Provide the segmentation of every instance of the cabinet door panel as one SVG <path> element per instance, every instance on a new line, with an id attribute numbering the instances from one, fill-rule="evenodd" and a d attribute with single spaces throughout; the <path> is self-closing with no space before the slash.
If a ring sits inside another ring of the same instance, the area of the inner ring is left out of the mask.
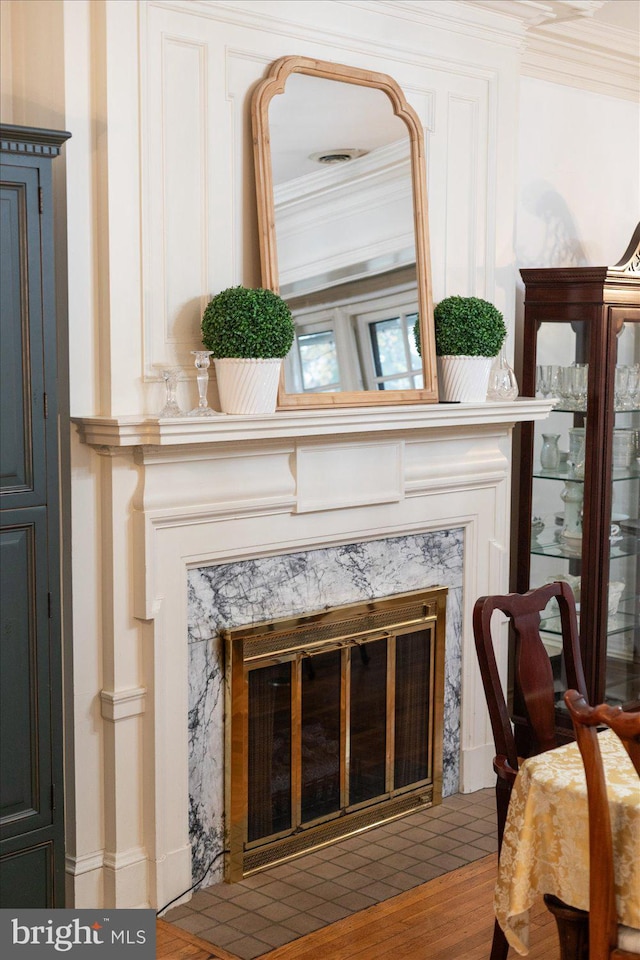
<path id="1" fill-rule="evenodd" d="M 53 906 L 53 896 L 54 878 L 53 874 L 54 858 L 54 846 L 51 840 L 8 854 L 0 859 L 0 904 L 11 904 L 13 908 L 27 909 Z"/>
<path id="2" fill-rule="evenodd" d="M 41 275 L 40 264 L 40 219 L 37 205 L 38 189 L 38 170 L 17 170 L 3 163 L 0 198 L 1 236 L 0 263 L 1 267 L 0 290 L 2 321 L 0 331 L 0 400 L 2 411 L 0 423 L 0 489 L 3 507 L 20 507 L 45 502 L 44 424 L 42 414 L 44 399 Z"/>
<path id="3" fill-rule="evenodd" d="M 3 773 L 0 783 L 0 832 L 3 839 L 28 830 L 33 830 L 51 822 L 51 746 L 49 676 L 49 628 L 47 596 L 46 533 L 46 509 L 39 507 L 24 511 L 3 511 L 3 525 L 0 535 L 0 585 L 3 601 L 1 609 L 0 680 L 1 687 L 0 764 Z"/>

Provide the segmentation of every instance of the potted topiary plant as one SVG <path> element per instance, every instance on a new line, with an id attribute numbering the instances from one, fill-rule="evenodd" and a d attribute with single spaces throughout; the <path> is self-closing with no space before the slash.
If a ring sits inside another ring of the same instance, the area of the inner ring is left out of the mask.
<path id="1" fill-rule="evenodd" d="M 507 333 L 502 313 L 493 305 L 481 298 L 471 297 L 451 296 L 439 302 L 434 309 L 434 322 L 440 401 L 473 402 L 486 400 L 490 372 L 494 359 L 499 353 Z M 416 323 L 416 341 L 419 345 Z"/>
<path id="2" fill-rule="evenodd" d="M 256 414 L 271 413 L 275 410 L 282 359 L 291 348 L 294 338 L 294 325 L 289 308 L 281 297 L 268 289 L 253 289 L 237 286 L 222 291 L 213 297 L 205 309 L 202 319 L 202 338 L 204 346 L 213 354 L 221 406 L 224 413 Z"/>

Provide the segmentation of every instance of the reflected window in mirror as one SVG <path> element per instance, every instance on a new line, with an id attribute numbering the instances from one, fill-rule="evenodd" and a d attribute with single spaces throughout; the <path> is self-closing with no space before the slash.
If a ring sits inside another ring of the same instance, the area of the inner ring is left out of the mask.
<path id="1" fill-rule="evenodd" d="M 263 286 L 279 291 L 291 309 L 298 329 L 294 347 L 286 361 L 279 406 L 437 401 L 427 228 L 423 129 L 396 82 L 384 75 L 305 58 L 288 57 L 276 62 L 254 94 L 253 118 Z M 424 358 L 417 355 L 412 329 L 416 317 L 420 315 Z"/>
<path id="2" fill-rule="evenodd" d="M 328 323 L 306 324 L 296 328 L 294 346 L 288 358 L 287 379 L 291 393 L 332 392 L 344 390 L 344 385 L 341 376 L 341 366 L 338 354 L 336 332 L 330 320 Z"/>
<path id="3" fill-rule="evenodd" d="M 357 327 L 365 369 L 365 381 L 368 389 L 393 390 L 420 389 L 423 383 L 422 361 L 417 351 L 413 330 L 418 315 L 415 301 L 377 309 L 357 316 Z"/>
<path id="4" fill-rule="evenodd" d="M 296 330 L 294 347 L 285 361 L 285 381 L 287 393 L 412 390 L 421 388 L 423 380 L 422 361 L 415 344 L 414 327 L 418 312 L 415 282 L 399 283 L 400 279 L 411 275 L 402 270 L 394 280 L 388 278 L 364 279 L 351 284 L 344 284 L 332 290 L 295 298 L 290 302 Z"/>

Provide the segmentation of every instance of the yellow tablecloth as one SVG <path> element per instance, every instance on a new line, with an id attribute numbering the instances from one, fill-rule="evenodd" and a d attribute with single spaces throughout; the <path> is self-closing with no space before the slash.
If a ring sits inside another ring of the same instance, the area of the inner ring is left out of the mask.
<path id="1" fill-rule="evenodd" d="M 538 896 L 548 892 L 578 909 L 589 910 L 588 814 L 584 768 L 577 745 L 572 743 L 528 759 L 522 765 L 513 787 L 502 846 L 494 903 L 497 919 L 514 949 L 522 955 L 529 953 L 529 910 Z M 640 781 L 620 740 L 611 730 L 598 734 L 606 775 L 613 835 L 618 921 L 631 927 L 640 927 Z"/>

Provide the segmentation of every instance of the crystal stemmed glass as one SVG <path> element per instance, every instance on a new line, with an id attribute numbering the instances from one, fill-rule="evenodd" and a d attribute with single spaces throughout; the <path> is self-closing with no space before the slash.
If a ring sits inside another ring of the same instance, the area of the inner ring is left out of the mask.
<path id="1" fill-rule="evenodd" d="M 552 397 L 559 397 L 559 380 L 561 368 L 557 365 L 554 364 L 549 367 L 550 371 L 549 380 L 549 392 Z"/>
<path id="2" fill-rule="evenodd" d="M 629 395 L 629 367 L 625 365 L 617 365 L 615 369 L 614 398 L 615 396 L 615 410 L 618 411 L 625 409 Z"/>
<path id="3" fill-rule="evenodd" d="M 588 364 L 574 364 L 570 369 L 571 396 L 577 410 L 585 410 L 587 405 L 588 379 Z"/>
<path id="4" fill-rule="evenodd" d="M 551 375 L 552 367 L 549 365 L 539 365 L 536 367 L 537 383 L 537 391 L 545 398 L 551 393 Z"/>
<path id="5" fill-rule="evenodd" d="M 572 367 L 562 366 L 558 368 L 557 393 L 560 399 L 561 405 L 565 410 L 574 409 L 574 399 L 572 389 Z"/>
<path id="6" fill-rule="evenodd" d="M 640 364 L 635 364 L 628 367 L 628 394 L 627 405 L 628 409 L 635 409 L 639 406 L 640 400 Z"/>
<path id="7" fill-rule="evenodd" d="M 181 417 L 185 415 L 184 411 L 180 407 L 176 399 L 176 390 L 180 367 L 163 367 L 160 372 L 161 377 L 165 385 L 165 401 L 164 405 L 158 414 L 158 418 L 164 418 Z"/>
<path id="8" fill-rule="evenodd" d="M 208 372 L 210 364 L 211 351 L 200 350 L 191 352 L 195 358 L 195 365 L 197 373 L 196 377 L 199 397 L 198 406 L 190 411 L 188 416 L 208 417 L 215 416 L 216 412 L 208 405 L 207 396 L 207 392 L 209 376 Z"/>

